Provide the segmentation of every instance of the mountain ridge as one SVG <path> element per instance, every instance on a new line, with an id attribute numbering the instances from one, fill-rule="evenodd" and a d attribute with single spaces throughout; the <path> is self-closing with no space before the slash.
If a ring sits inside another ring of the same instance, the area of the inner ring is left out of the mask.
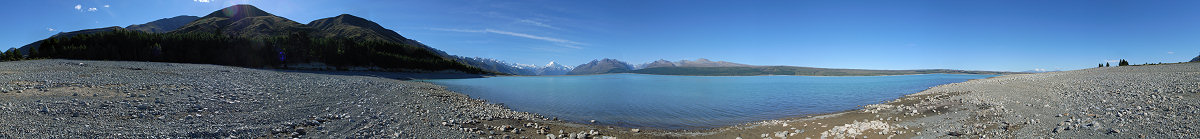
<path id="1" fill-rule="evenodd" d="M 1200 56 L 1198 56 L 1189 61 L 1190 62 L 1200 62 Z"/>
<path id="2" fill-rule="evenodd" d="M 940 73 L 949 74 L 1014 74 L 1018 72 L 977 71 L 942 69 L 900 70 L 880 70 L 858 69 L 846 69 L 824 68 L 789 66 L 764 66 L 743 64 L 724 61 L 714 61 L 702 58 L 695 60 L 681 60 L 677 62 L 672 62 L 662 59 L 638 65 L 638 68 L 624 69 L 618 68 L 625 63 L 618 60 L 606 58 L 602 60 L 594 60 L 586 64 L 582 64 L 571 71 L 569 75 L 624 73 L 667 75 L 710 76 L 746 76 L 769 75 L 791 75 L 814 76 L 870 76 L 893 75 L 926 74 L 936 74 Z"/>
<path id="3" fill-rule="evenodd" d="M 699 58 L 695 60 L 682 60 L 675 62 L 668 61 L 662 59 L 647 63 L 638 65 L 633 69 L 640 69 L 662 67 L 746 67 L 754 65 L 743 64 L 724 61 L 713 61 L 703 58 Z"/>
<path id="4" fill-rule="evenodd" d="M 191 22 L 201 18 L 202 17 L 183 15 L 174 17 L 161 19 L 153 21 L 143 24 L 136 24 L 125 27 L 125 29 L 144 31 L 148 32 L 157 33 L 163 33 L 175 30 L 186 25 Z"/>
<path id="5" fill-rule="evenodd" d="M 535 73 L 537 75 L 565 75 L 572 70 L 573 70 L 573 68 L 563 65 L 559 64 L 554 61 L 551 61 L 551 62 L 544 66 L 538 68 Z"/>
<path id="6" fill-rule="evenodd" d="M 333 17 L 318 19 L 310 22 L 306 25 L 317 30 L 314 34 L 310 34 L 319 37 L 330 37 L 337 36 L 358 39 L 374 39 L 390 41 L 424 48 L 428 49 L 441 56 L 446 57 L 453 57 L 445 52 L 431 47 L 417 41 L 405 37 L 393 30 L 388 29 L 375 22 L 356 16 L 348 14 L 340 14 L 340 15 Z"/>
<path id="7" fill-rule="evenodd" d="M 507 62 L 490 58 L 474 57 L 456 56 L 459 61 L 465 64 L 474 66 L 483 69 L 516 75 L 564 75 L 573 68 L 558 64 L 554 61 L 542 66 L 522 64 L 512 63 Z"/>
<path id="8" fill-rule="evenodd" d="M 268 13 L 251 5 L 239 4 L 218 10 L 187 24 L 172 32 L 185 33 L 212 33 L 238 37 L 245 37 L 249 38 L 291 35 L 290 33 L 301 32 L 312 32 L 316 31 L 305 25 L 295 21 Z"/>
<path id="9" fill-rule="evenodd" d="M 629 71 L 633 70 L 633 67 L 625 62 L 614 59 L 605 58 L 598 60 L 594 60 L 588 63 L 577 66 L 567 73 L 567 75 L 576 75 L 593 74 L 616 73 L 620 73 Z"/>
<path id="10" fill-rule="evenodd" d="M 160 21 L 173 19 L 186 20 L 190 16 L 181 16 L 153 21 L 143 25 L 130 25 L 138 30 L 133 30 L 116 27 L 84 30 L 64 33 L 32 43 L 25 48 L 25 54 L 31 51 L 40 53 L 28 57 L 49 58 L 154 61 L 264 67 L 276 67 L 289 68 L 289 65 L 300 68 L 325 69 L 348 69 L 417 71 L 436 72 L 444 70 L 454 70 L 471 73 L 495 74 L 454 60 L 442 51 L 426 46 L 414 40 L 404 38 L 394 31 L 386 29 L 371 21 L 346 14 L 328 18 L 335 22 L 320 22 L 319 29 L 284 18 L 276 16 L 251 5 L 235 5 L 218 10 L 170 31 L 168 26 L 164 29 L 146 29 L 142 27 L 156 24 Z M 353 34 L 334 31 L 330 28 L 347 28 L 358 31 Z M 389 37 L 394 39 L 373 39 L 363 40 L 357 36 Z M 75 34 L 92 34 L 80 37 Z"/>
<path id="11" fill-rule="evenodd" d="M 118 26 L 112 26 L 108 27 L 91 29 L 87 29 L 68 32 L 60 32 L 56 34 L 49 37 L 48 38 L 72 37 L 77 35 L 86 34 L 91 34 L 95 33 L 102 32 L 117 30 L 123 30 L 125 29 Z M 29 44 L 19 47 L 17 50 L 20 54 L 28 58 L 34 50 L 39 49 L 43 41 L 36 41 Z"/>
<path id="12" fill-rule="evenodd" d="M 856 69 L 842 69 L 820 68 L 807 67 L 785 66 L 753 66 L 751 67 L 663 67 L 642 69 L 625 72 L 626 73 L 651 74 L 658 75 L 678 75 L 701 76 L 748 76 L 771 75 L 787 75 L 810 76 L 874 76 L 897 75 L 928 74 L 1016 74 L 1012 72 L 976 71 L 941 69 L 909 70 L 878 70 Z"/>

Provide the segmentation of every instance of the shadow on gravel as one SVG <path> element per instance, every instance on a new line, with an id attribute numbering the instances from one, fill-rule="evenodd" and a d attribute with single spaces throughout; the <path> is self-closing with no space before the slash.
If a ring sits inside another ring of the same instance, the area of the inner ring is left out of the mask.
<path id="1" fill-rule="evenodd" d="M 477 78 L 483 78 L 489 75 L 474 74 L 452 73 L 423 73 L 401 72 L 391 72 L 369 71 L 330 71 L 308 70 L 293 70 L 271 69 L 263 69 L 268 70 L 283 72 L 311 73 L 316 74 L 338 75 L 351 76 L 362 76 L 386 78 L 402 80 L 432 79 L 454 79 Z"/>

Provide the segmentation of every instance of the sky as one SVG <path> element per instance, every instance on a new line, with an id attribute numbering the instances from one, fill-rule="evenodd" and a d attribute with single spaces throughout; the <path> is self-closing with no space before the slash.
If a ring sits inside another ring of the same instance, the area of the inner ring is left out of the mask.
<path id="1" fill-rule="evenodd" d="M 1073 70 L 1093 67 L 1100 63 L 1126 59 L 1132 63 L 1183 62 L 1200 55 L 1200 7 L 1200 1 L 1121 1 L 1099 0 L 1074 1 L 1014 0 L 996 1 L 956 0 L 904 1 L 888 0 L 870 1 L 821 0 L 747 1 L 730 0 L 712 1 L 678 0 L 516 0 L 510 1 L 480 0 L 139 0 L 20 0 L 0 2 L 8 8 L 0 8 L 0 18 L 7 19 L 0 28 L 0 48 L 19 47 L 61 32 L 113 26 L 126 26 L 182 15 L 202 16 L 233 4 L 251 4 L 268 12 L 302 23 L 343 14 L 351 14 L 374 21 L 405 36 L 454 55 L 491 58 L 517 63 L 541 65 L 553 61 L 570 66 L 586 63 L 595 59 L 610 58 L 638 64 L 661 59 L 673 61 L 702 58 L 756 65 L 780 65 L 833 68 L 876 69 L 951 69 L 1000 71 L 1053 70 Z"/>

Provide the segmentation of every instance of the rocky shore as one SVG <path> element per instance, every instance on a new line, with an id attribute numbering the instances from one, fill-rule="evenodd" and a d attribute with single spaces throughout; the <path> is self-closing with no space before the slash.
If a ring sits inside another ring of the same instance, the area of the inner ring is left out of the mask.
<path id="1" fill-rule="evenodd" d="M 981 138 L 1197 138 L 1200 91 L 1200 63 L 1112 67 L 1048 73 L 1009 75 L 938 86 L 886 103 L 865 106 L 860 110 L 766 121 L 715 129 L 693 130 L 669 130 L 639 129 L 603 126 L 604 120 L 593 123 L 570 123 L 528 113 L 512 111 L 502 106 L 449 91 L 438 85 L 376 77 L 275 71 L 212 65 L 144 62 L 56 60 L 31 60 L 0 63 L 0 138 L 374 138 L 890 138 L 935 138 L 956 137 Z"/>
<path id="2" fill-rule="evenodd" d="M 362 76 L 346 76 L 262 70 L 213 65 L 143 62 L 56 60 L 31 60 L 0 63 L 0 138 L 268 138 L 318 137 L 323 138 L 365 137 L 370 138 L 468 138 L 484 136 L 473 130 L 466 130 L 446 125 L 476 124 L 495 119 L 526 120 L 539 119 L 536 115 L 511 111 L 497 105 L 471 99 L 461 94 L 447 91 L 443 87 L 426 83 Z"/>
<path id="3" fill-rule="evenodd" d="M 1046 73 L 1009 75 L 942 85 L 886 103 L 865 106 L 860 110 L 815 116 L 767 121 L 697 133 L 702 135 L 695 138 L 1199 138 L 1200 132 L 1200 98 L 1200 62 L 1159 65 L 1110 67 Z"/>

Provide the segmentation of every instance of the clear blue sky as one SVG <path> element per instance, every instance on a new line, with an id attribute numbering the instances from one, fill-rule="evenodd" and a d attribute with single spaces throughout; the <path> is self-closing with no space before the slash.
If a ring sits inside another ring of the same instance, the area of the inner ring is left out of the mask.
<path id="1" fill-rule="evenodd" d="M 0 48 L 17 47 L 45 38 L 57 32 L 145 23 L 153 20 L 181 15 L 202 16 L 224 7 L 239 3 L 253 4 L 267 11 L 302 23 L 346 13 L 370 19 L 405 36 L 456 55 L 487 57 L 525 64 L 544 64 L 552 60 L 571 66 L 602 58 L 613 58 L 637 64 L 660 59 L 673 60 L 704 58 L 758 65 L 784 65 L 833 68 L 886 69 L 951 69 L 1021 71 L 1034 69 L 1065 70 L 1088 68 L 1106 60 L 1127 59 L 1133 63 L 1185 61 L 1200 54 L 1200 1 L 1053 1 L 1033 0 L 977 1 L 973 0 L 901 1 L 892 0 L 872 1 L 683 1 L 609 0 L 600 1 L 542 0 L 529 1 L 457 0 L 386 1 L 339 0 L 333 1 L 195 0 L 19 0 L 1 2 L 6 6 L 0 14 L 5 20 L 0 28 Z"/>

